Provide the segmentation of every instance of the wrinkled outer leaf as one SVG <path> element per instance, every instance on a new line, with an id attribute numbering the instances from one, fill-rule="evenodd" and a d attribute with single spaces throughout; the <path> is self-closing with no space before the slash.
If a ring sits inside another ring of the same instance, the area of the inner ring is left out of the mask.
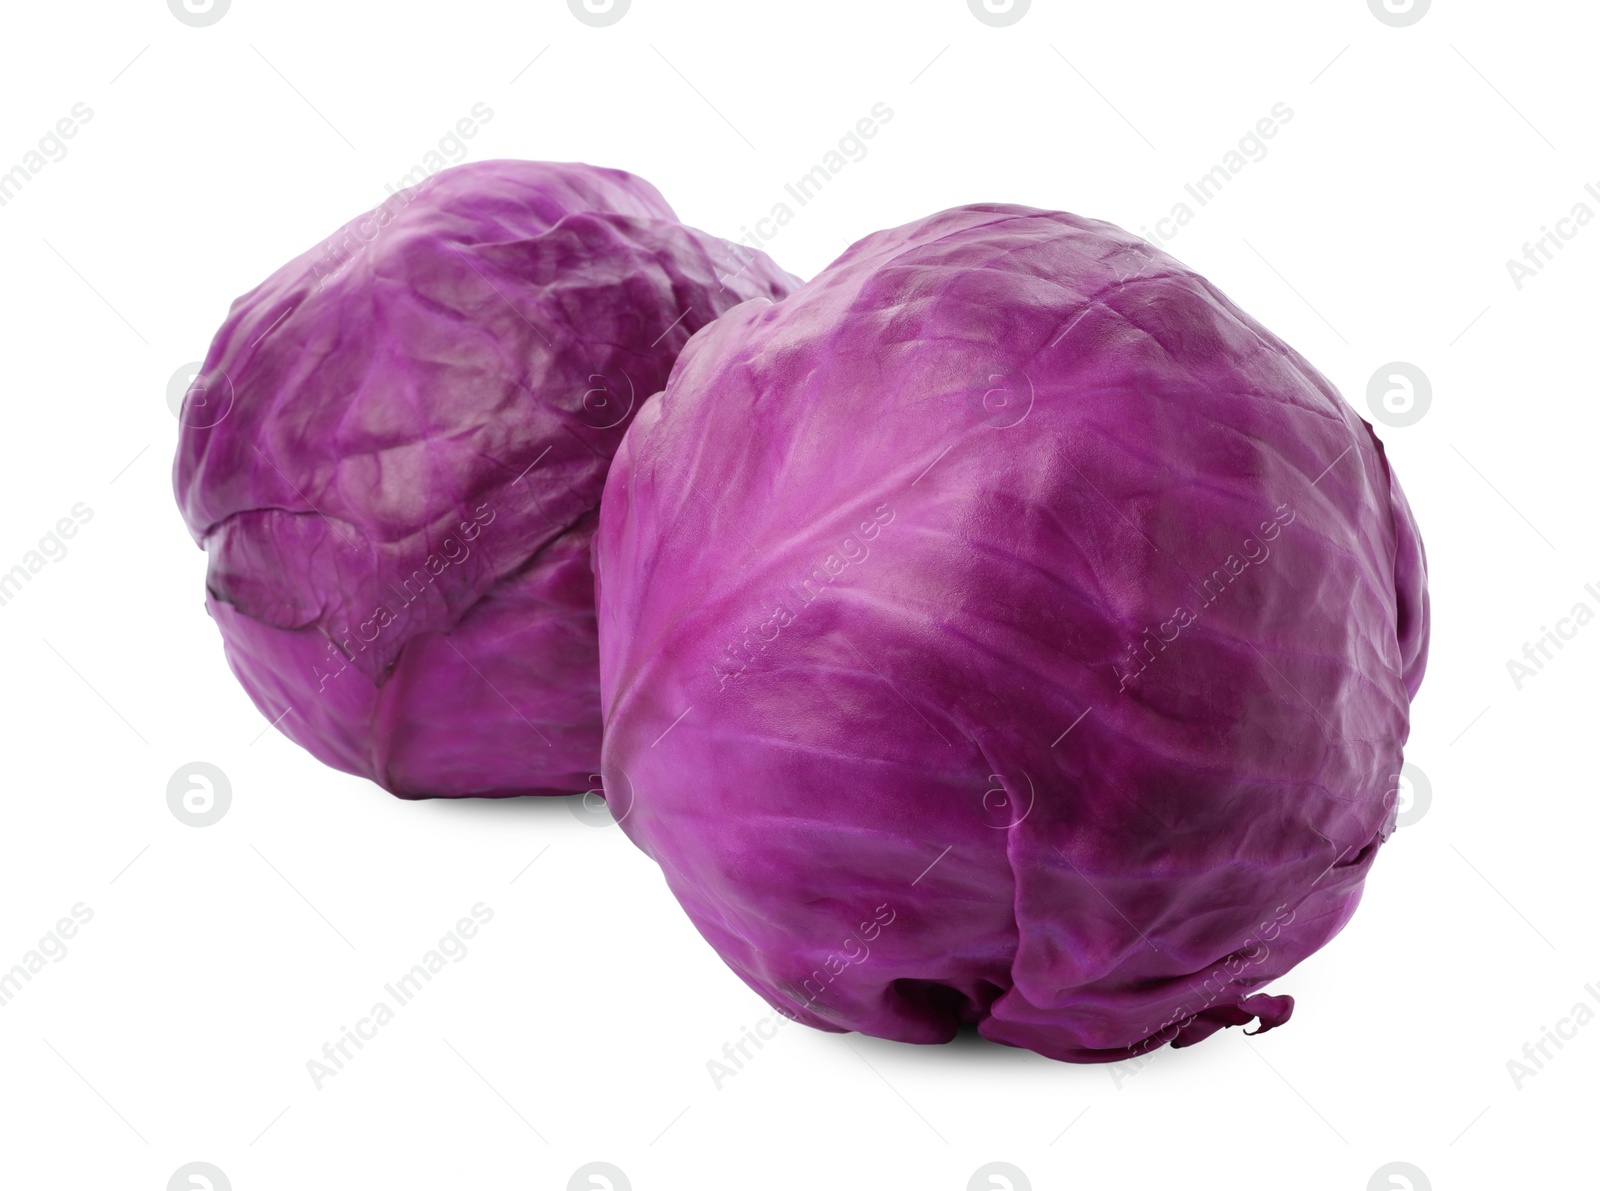
<path id="1" fill-rule="evenodd" d="M 1309 364 L 1181 263 L 1109 224 L 1024 207 L 987 205 L 955 209 L 864 239 L 782 304 L 748 303 L 696 336 L 629 431 L 608 478 L 596 540 L 607 797 L 631 838 L 656 859 L 699 930 L 741 977 L 781 1011 L 814 1026 L 919 1042 L 947 1041 L 963 1020 L 991 1039 L 1073 1061 L 1107 1061 L 1258 1018 L 1262 1030 L 1287 1020 L 1293 1001 L 1258 991 L 1333 937 L 1354 911 L 1365 874 L 1395 822 L 1394 784 L 1428 642 L 1425 564 L 1416 528 L 1372 431 Z"/>
<path id="2" fill-rule="evenodd" d="M 608 463 L 639 404 L 660 388 L 685 341 L 724 310 L 753 297 L 780 298 L 796 282 L 765 258 L 681 225 L 655 188 L 631 174 L 574 164 L 494 161 L 444 171 L 348 224 L 235 302 L 186 401 L 175 469 L 176 494 L 190 530 L 209 555 L 208 594 L 234 670 L 262 711 L 319 758 L 409 797 L 582 791 L 598 764 L 599 720 L 589 541 Z"/>

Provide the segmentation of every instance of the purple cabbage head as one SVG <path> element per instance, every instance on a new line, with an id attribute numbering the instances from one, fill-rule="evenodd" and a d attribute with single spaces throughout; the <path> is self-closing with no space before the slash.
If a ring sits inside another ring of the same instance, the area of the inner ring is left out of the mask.
<path id="1" fill-rule="evenodd" d="M 208 555 L 207 598 L 234 671 L 264 715 L 318 758 L 406 797 L 567 793 L 585 789 L 597 769 L 601 733 L 590 542 L 608 463 L 639 405 L 660 387 L 689 336 L 746 299 L 782 297 L 797 282 L 766 259 L 682 225 L 654 187 L 628 173 L 576 164 L 494 161 L 446 170 L 351 222 L 234 303 L 186 399 L 173 479 L 187 527 Z"/>
<path id="2" fill-rule="evenodd" d="M 1256 1019 L 1263 1030 L 1287 1020 L 1293 1001 L 1262 989 L 1331 939 L 1352 915 L 1375 852 L 1396 826 L 1395 783 L 1429 638 L 1424 553 L 1411 513 L 1374 434 L 1309 363 L 1180 262 L 1106 223 L 1016 205 L 955 208 L 864 239 L 781 304 L 747 303 L 697 335 L 629 430 L 608 478 L 596 539 L 606 795 L 627 834 L 657 861 L 696 926 L 734 971 L 782 1013 L 813 1026 L 915 1042 L 945 1042 L 965 1023 L 989 1039 L 1070 1061 L 1110 1061 Z"/>

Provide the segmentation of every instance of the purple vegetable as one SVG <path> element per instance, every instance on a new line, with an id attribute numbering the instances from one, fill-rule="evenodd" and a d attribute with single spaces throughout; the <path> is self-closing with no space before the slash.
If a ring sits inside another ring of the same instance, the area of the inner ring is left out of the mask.
<path id="1" fill-rule="evenodd" d="M 781 304 L 749 303 L 697 335 L 628 433 L 607 482 L 596 540 L 606 794 L 628 835 L 656 860 L 701 933 L 744 980 L 781 1012 L 814 1026 L 916 1042 L 947 1041 L 964 1022 L 989 1039 L 1070 1061 L 1109 1061 L 1258 1019 L 1263 1030 L 1287 1020 L 1293 1000 L 1259 991 L 1329 940 L 1350 918 L 1378 846 L 1395 828 L 1394 783 L 1429 637 L 1424 554 L 1409 508 L 1370 429 L 1306 361 L 1179 262 L 1109 224 L 1013 205 L 965 206 L 865 238 Z"/>
<path id="2" fill-rule="evenodd" d="M 639 403 L 660 388 L 686 339 L 725 310 L 752 297 L 780 298 L 797 282 L 766 259 L 682 225 L 653 186 L 627 173 L 574 164 L 496 161 L 448 169 L 353 221 L 234 303 L 186 400 L 175 468 L 176 495 L 191 532 L 208 553 L 208 605 L 222 631 L 230 664 L 262 712 L 319 759 L 407 797 L 568 793 L 586 788 L 599 763 L 600 723 L 590 544 L 606 469 Z"/>

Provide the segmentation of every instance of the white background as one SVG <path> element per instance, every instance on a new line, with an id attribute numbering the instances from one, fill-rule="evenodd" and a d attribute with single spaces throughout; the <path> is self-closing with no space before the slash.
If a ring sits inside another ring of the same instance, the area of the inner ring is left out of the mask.
<path id="1" fill-rule="evenodd" d="M 1597 186 L 1592 5 L 1439 2 L 1414 26 L 1389 27 L 1361 1 L 1106 4 L 1042 0 L 1008 29 L 980 24 L 962 0 L 779 4 L 641 1 L 608 29 L 581 24 L 559 0 L 421 4 L 240 0 L 212 27 L 186 27 L 158 0 L 5 6 L 0 171 L 13 166 L 80 101 L 94 116 L 0 213 L 6 400 L 0 450 L 0 570 L 10 569 L 79 501 L 93 519 L 1 612 L 6 772 L 0 847 L 0 969 L 19 961 L 78 902 L 94 917 L 0 1012 L 0 1185 L 160 1190 L 185 1162 L 213 1162 L 236 1188 L 563 1188 L 584 1162 L 613 1162 L 635 1188 L 961 1188 L 988 1161 L 1012 1162 L 1034 1188 L 1279 1186 L 1362 1191 L 1387 1162 L 1410 1162 L 1434 1189 L 1567 1186 L 1591 1180 L 1600 1023 L 1586 1025 L 1518 1088 L 1506 1064 L 1600 985 L 1594 918 L 1596 624 L 1517 689 L 1505 664 L 1600 584 L 1593 530 L 1597 220 L 1519 289 L 1505 264 Z M 1432 782 L 1432 806 L 1385 846 L 1351 926 L 1272 990 L 1297 996 L 1293 1023 L 1259 1039 L 1231 1030 L 1133 1071 L 1066 1065 L 984 1043 L 929 1049 L 789 1027 L 717 1088 L 706 1064 L 768 1011 L 699 940 L 649 861 L 614 828 L 585 825 L 566 800 L 413 805 L 318 765 L 268 726 L 233 680 L 203 603 L 204 562 L 173 507 L 168 377 L 201 355 L 232 298 L 384 196 L 479 101 L 494 111 L 466 156 L 573 159 L 631 169 L 657 184 L 688 223 L 737 239 L 879 101 L 894 118 L 766 248 L 787 268 L 810 277 L 860 235 L 966 201 L 1018 201 L 1150 228 L 1280 100 L 1293 119 L 1167 247 L 1307 355 L 1367 418 L 1367 381 L 1388 361 L 1412 362 L 1432 381 L 1432 407 L 1414 426 L 1379 428 L 1421 524 L 1432 570 L 1433 648 L 1407 756 Z M 454 963 L 319 1092 L 305 1066 L 478 901 L 495 916 Z M 196 759 L 222 767 L 234 791 L 227 817 L 198 830 L 168 812 L 168 778 Z"/>

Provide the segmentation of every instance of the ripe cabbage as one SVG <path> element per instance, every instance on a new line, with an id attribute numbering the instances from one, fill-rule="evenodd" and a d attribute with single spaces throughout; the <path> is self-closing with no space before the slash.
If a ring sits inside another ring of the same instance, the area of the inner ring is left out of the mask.
<path id="1" fill-rule="evenodd" d="M 401 797 L 566 793 L 585 789 L 598 766 L 600 727 L 590 542 L 607 465 L 639 403 L 658 389 L 690 334 L 749 297 L 781 297 L 797 282 L 766 259 L 682 225 L 654 186 L 623 172 L 574 164 L 494 161 L 444 171 L 355 220 L 235 302 L 186 400 L 173 479 L 188 528 L 208 553 L 207 598 L 234 671 L 265 716 L 326 764 L 369 777 Z"/>
<path id="2" fill-rule="evenodd" d="M 1343 928 L 1396 813 L 1393 791 L 1429 638 L 1424 549 L 1379 441 L 1311 365 L 1180 262 L 1107 223 L 1018 206 L 979 204 L 867 236 L 781 304 L 747 303 L 696 335 L 627 434 L 607 481 L 595 543 L 606 795 L 627 834 L 657 861 L 695 925 L 733 970 L 782 1013 L 814 1026 L 913 1042 L 946 1042 L 964 1022 L 989 1039 L 1070 1061 L 1111 1061 L 1257 1019 L 1263 1031 L 1288 1019 L 1293 999 L 1261 991 Z"/>

